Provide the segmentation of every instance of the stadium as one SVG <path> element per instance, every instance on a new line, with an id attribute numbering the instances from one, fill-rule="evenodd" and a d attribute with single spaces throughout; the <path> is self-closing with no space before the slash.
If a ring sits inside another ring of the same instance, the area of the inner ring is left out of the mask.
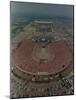
<path id="1" fill-rule="evenodd" d="M 14 49 L 12 53 L 14 66 L 13 71 L 15 73 L 20 77 L 23 79 L 25 79 L 36 82 L 45 82 L 43 81 L 47 82 L 53 80 L 57 78 L 59 78 L 60 75 L 65 76 L 71 69 L 72 68 L 68 66 L 71 64 L 72 60 L 72 53 L 70 49 L 66 43 L 65 41 L 61 40 L 52 42 L 48 39 L 46 39 L 46 37 L 35 38 L 34 36 L 34 41 L 30 41 L 25 39 L 18 43 L 18 45 L 16 49 Z M 52 28 L 53 24 L 52 22 L 44 21 L 35 21 L 33 22 L 36 27 L 35 33 L 36 35 L 36 32 L 40 32 L 44 34 L 44 37 L 45 35 L 48 31 L 48 29 L 51 33 L 52 32 Z"/>

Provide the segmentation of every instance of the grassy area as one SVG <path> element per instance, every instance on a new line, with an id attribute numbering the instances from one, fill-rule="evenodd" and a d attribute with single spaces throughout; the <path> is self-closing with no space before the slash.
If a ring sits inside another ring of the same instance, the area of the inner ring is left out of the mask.
<path id="1" fill-rule="evenodd" d="M 20 32 L 24 31 L 24 26 L 22 25 L 12 25 L 12 30 L 11 28 L 12 35 L 13 37 L 17 36 Z"/>

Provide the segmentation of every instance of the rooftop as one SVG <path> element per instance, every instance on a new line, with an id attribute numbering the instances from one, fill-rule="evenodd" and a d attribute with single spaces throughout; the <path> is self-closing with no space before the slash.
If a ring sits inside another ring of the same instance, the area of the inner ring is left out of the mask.
<path id="1" fill-rule="evenodd" d="M 39 21 L 41 20 L 37 20 L 33 22 L 38 23 L 39 23 L 43 24 L 41 23 L 46 24 L 52 24 L 54 22 L 50 21 L 45 21 L 47 20 L 41 21 L 43 20 Z"/>

